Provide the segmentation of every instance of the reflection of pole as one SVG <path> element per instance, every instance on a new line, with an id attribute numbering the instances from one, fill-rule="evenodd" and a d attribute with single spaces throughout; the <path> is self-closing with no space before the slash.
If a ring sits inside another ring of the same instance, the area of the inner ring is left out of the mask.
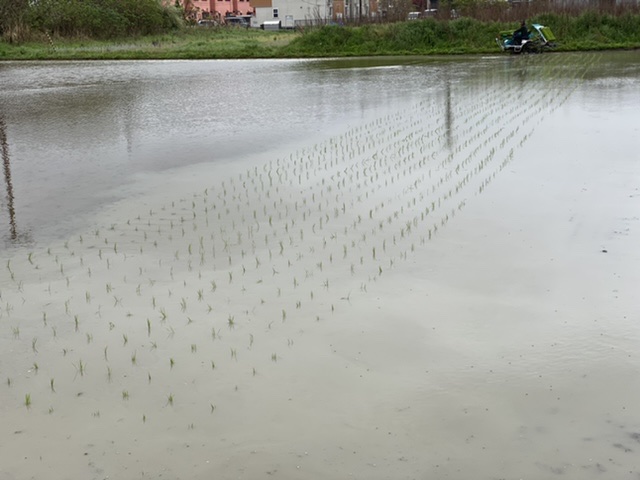
<path id="1" fill-rule="evenodd" d="M 10 235 L 12 240 L 17 240 L 17 231 L 15 217 L 14 198 L 11 177 L 9 151 L 6 130 L 6 125 L 3 118 L 0 115 L 0 147 L 3 164 L 3 168 L 6 185 L 8 210 L 10 223 Z"/>
<path id="2" fill-rule="evenodd" d="M 445 115 L 447 143 L 447 145 L 451 151 L 453 147 L 453 134 L 452 130 L 453 116 L 452 112 L 451 91 L 451 87 L 449 73 L 447 70 L 446 82 L 445 87 L 446 88 L 445 95 Z"/>

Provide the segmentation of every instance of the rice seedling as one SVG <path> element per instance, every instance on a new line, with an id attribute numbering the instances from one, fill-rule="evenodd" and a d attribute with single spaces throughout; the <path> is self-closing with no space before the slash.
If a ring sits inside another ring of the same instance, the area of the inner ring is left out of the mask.
<path id="1" fill-rule="evenodd" d="M 128 391 L 124 390 L 122 392 L 122 399 L 126 401 L 127 399 L 128 401 L 130 396 Z"/>
<path id="2" fill-rule="evenodd" d="M 167 398 L 167 405 L 172 406 L 173 406 L 174 402 L 174 397 L 172 393 L 170 393 Z"/>
<path id="3" fill-rule="evenodd" d="M 25 396 L 24 404 L 27 409 L 30 409 L 32 404 L 31 394 L 27 393 Z"/>
<path id="4" fill-rule="evenodd" d="M 52 393 L 56 393 L 56 391 L 54 385 L 54 378 L 51 378 L 50 381 L 50 389 Z"/>

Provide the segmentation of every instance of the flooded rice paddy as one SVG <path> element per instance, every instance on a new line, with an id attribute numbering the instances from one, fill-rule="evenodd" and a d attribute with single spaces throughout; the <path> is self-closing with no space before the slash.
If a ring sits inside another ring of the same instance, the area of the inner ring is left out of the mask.
<path id="1" fill-rule="evenodd" d="M 0 137 L 4 170 L 0 290 L 0 479 L 46 478 L 233 478 L 360 479 L 640 478 L 637 456 L 640 451 L 640 331 L 637 292 L 640 285 L 640 153 L 640 56 L 630 52 L 516 57 L 232 62 L 0 63 Z"/>

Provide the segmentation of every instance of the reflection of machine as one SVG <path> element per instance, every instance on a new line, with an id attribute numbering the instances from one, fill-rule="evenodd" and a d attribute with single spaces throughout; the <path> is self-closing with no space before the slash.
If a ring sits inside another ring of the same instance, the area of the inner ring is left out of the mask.
<path id="1" fill-rule="evenodd" d="M 555 47 L 555 37 L 550 28 L 539 24 L 532 24 L 532 29 L 527 38 L 520 41 L 514 38 L 514 33 L 509 31 L 502 31 L 496 39 L 497 43 L 503 51 L 508 51 L 515 54 L 524 53 L 539 53 L 547 49 Z"/>

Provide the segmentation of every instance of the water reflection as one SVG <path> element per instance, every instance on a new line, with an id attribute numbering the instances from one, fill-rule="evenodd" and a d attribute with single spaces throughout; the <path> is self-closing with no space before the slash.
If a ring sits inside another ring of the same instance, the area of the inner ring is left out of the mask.
<path id="1" fill-rule="evenodd" d="M 36 241 L 68 234 L 104 206 L 117 199 L 142 176 L 201 163 L 224 164 L 267 152 L 273 156 L 289 153 L 314 138 L 339 134 L 392 108 L 401 108 L 423 98 L 441 97 L 443 64 L 430 62 L 427 70 L 416 68 L 415 59 L 393 64 L 397 59 L 372 60 L 324 61 L 108 62 L 10 63 L 3 65 L 0 99 L 11 134 L 9 144 L 13 162 L 13 185 L 24 195 L 19 205 L 22 227 L 33 230 Z"/>
<path id="2" fill-rule="evenodd" d="M 420 103 L 426 112 L 435 110 L 428 127 L 439 132 L 442 147 L 454 152 L 464 140 L 462 126 L 470 111 L 465 105 L 492 90 L 538 78 L 541 88 L 555 88 L 552 82 L 545 81 L 545 69 L 561 62 L 560 75 L 573 75 L 576 61 L 583 64 L 587 56 L 546 56 L 536 58 L 488 57 L 393 57 L 308 60 L 113 62 L 2 63 L 0 100 L 3 110 L 3 129 L 5 176 L 20 195 L 12 200 L 12 223 L 19 209 L 20 225 L 8 234 L 15 238 L 22 231 L 30 231 L 36 241 L 67 235 L 81 225 L 85 225 L 98 210 L 125 196 L 124 190 L 136 187 L 142 178 L 197 164 L 228 165 L 265 153 L 271 158 L 290 154 L 301 146 L 344 133 L 352 127 Z M 599 97 L 625 91 L 637 84 L 638 62 L 630 61 L 635 54 L 609 54 L 599 69 L 591 69 L 585 78 L 596 88 Z M 538 96 L 525 90 L 508 101 L 525 102 Z M 591 89 L 580 94 L 593 96 Z"/>
<path id="3" fill-rule="evenodd" d="M 6 188 L 6 197 L 9 220 L 10 241 L 16 241 L 18 236 L 15 215 L 14 197 L 13 188 L 11 177 L 11 169 L 9 149 L 6 130 L 6 124 L 3 116 L 0 112 L 0 146 L 3 165 L 3 170 Z"/>
<path id="4" fill-rule="evenodd" d="M 453 149 L 453 111 L 451 93 L 451 80 L 449 74 L 447 74 L 445 84 L 445 125 L 446 143 L 449 150 L 452 151 Z"/>

